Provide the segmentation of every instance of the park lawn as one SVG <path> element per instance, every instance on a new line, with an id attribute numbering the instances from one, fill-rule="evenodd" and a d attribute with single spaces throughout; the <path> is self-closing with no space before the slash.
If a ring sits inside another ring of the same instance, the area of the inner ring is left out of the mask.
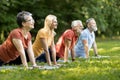
<path id="1" fill-rule="evenodd" d="M 91 58 L 88 60 L 83 59 L 81 58 L 77 58 L 75 62 L 69 63 L 64 63 L 63 66 L 58 69 L 47 70 L 31 69 L 33 70 L 19 69 L 7 69 L 9 70 L 4 69 L 0 70 L 0 80 L 120 80 L 120 41 L 118 40 L 107 40 L 103 41 L 98 41 L 97 43 L 98 47 L 98 51 L 100 55 L 106 56 L 110 56 L 111 57 L 101 58 Z M 93 56 L 93 51 L 91 49 L 90 53 L 90 56 Z M 42 63 L 41 65 L 43 65 Z"/>

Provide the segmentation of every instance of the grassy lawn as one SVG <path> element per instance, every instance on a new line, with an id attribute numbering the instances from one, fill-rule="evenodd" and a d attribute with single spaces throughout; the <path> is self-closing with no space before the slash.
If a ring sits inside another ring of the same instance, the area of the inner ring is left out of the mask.
<path id="1" fill-rule="evenodd" d="M 79 58 L 74 62 L 70 63 L 64 63 L 64 66 L 60 67 L 59 69 L 45 70 L 34 69 L 30 70 L 22 69 L 10 69 L 6 70 L 4 69 L 0 70 L 0 80 L 120 80 L 120 41 L 118 40 L 105 40 L 101 41 L 97 41 L 98 49 L 99 54 L 105 56 L 109 56 L 111 57 L 103 58 L 90 58 L 90 60 L 87 60 Z M 90 56 L 93 56 L 93 52 L 91 49 L 90 54 Z"/>

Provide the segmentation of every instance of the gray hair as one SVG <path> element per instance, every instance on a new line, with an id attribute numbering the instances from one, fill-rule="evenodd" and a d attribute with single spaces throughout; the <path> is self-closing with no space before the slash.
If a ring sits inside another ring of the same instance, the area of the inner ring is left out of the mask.
<path id="1" fill-rule="evenodd" d="M 73 20 L 71 24 L 71 27 L 77 26 L 79 23 L 81 26 L 82 22 L 81 20 Z"/>
<path id="2" fill-rule="evenodd" d="M 90 18 L 86 20 L 86 25 L 92 20 L 96 20 L 94 18 Z"/>
<path id="3" fill-rule="evenodd" d="M 25 22 L 26 20 L 26 16 L 32 16 L 32 13 L 31 13 L 27 11 L 21 11 L 23 12 L 19 12 L 17 15 L 17 25 L 18 23 L 19 27 L 22 27 L 22 22 Z"/>

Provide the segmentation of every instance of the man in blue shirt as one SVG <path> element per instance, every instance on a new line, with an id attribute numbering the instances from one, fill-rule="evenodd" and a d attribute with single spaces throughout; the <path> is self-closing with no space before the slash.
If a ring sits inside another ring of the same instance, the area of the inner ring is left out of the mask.
<path id="1" fill-rule="evenodd" d="M 90 58 L 89 57 L 89 51 L 93 45 L 94 52 L 96 57 L 97 55 L 98 57 L 97 45 L 96 44 L 94 31 L 97 31 L 97 27 L 96 22 L 94 19 L 95 18 L 89 18 L 86 22 L 87 28 L 84 30 L 82 32 L 79 37 L 77 44 L 75 45 L 75 49 L 76 57 Z"/>

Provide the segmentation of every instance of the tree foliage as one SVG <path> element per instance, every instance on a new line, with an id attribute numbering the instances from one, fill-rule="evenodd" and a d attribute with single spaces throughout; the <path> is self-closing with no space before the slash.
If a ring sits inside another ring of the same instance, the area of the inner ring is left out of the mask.
<path id="1" fill-rule="evenodd" d="M 58 20 L 58 28 L 56 31 L 58 35 L 58 36 L 62 34 L 62 32 L 66 30 L 68 28 L 70 28 L 71 21 L 77 19 L 79 19 L 83 21 L 84 26 L 86 26 L 85 23 L 86 19 L 92 17 L 96 19 L 99 30 L 95 33 L 97 33 L 97 36 L 105 35 L 106 36 L 110 36 L 110 37 L 115 35 L 119 36 L 120 34 L 120 13 L 120 4 L 119 0 L 0 0 L 0 27 L 0 42 L 3 42 L 13 28 L 17 27 L 16 20 L 16 15 L 19 11 L 23 11 L 24 10 L 29 11 L 32 13 L 36 23 L 35 25 L 35 29 L 31 31 L 33 38 L 36 36 L 38 29 L 42 28 L 44 25 L 44 21 L 45 17 L 49 14 L 53 14 L 57 16 Z"/>

